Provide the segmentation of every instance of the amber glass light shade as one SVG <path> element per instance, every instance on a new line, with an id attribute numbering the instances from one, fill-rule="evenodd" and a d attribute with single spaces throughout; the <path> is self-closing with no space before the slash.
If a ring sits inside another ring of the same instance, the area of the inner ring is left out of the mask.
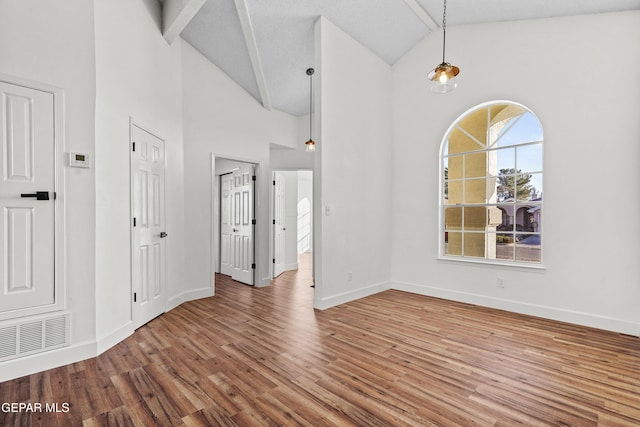
<path id="1" fill-rule="evenodd" d="M 431 90 L 437 93 L 446 93 L 456 88 L 457 84 L 455 77 L 460 73 L 460 69 L 456 66 L 443 62 L 429 73 L 428 78 L 432 81 Z"/>
<path id="2" fill-rule="evenodd" d="M 315 142 L 311 139 L 309 139 L 309 140 L 305 142 L 306 146 L 306 150 L 307 152 L 311 152 L 315 151 Z"/>

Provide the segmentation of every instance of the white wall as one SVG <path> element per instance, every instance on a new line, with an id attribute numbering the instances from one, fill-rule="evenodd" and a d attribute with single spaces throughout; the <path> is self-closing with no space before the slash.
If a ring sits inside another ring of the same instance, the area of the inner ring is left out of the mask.
<path id="1" fill-rule="evenodd" d="M 157 0 L 112 0 L 95 2 L 96 62 L 96 205 L 96 298 L 97 336 L 100 349 L 105 349 L 132 332 L 131 325 L 131 274 L 130 223 L 131 219 L 129 170 L 130 166 L 130 119 L 146 130 L 165 140 L 166 159 L 165 189 L 167 246 L 166 263 L 166 292 L 170 308 L 182 302 L 184 282 L 184 220 L 181 73 L 181 43 L 167 44 L 160 32 L 162 11 Z"/>
<path id="2" fill-rule="evenodd" d="M 197 296 L 212 290 L 212 262 L 213 256 L 211 244 L 212 226 L 212 156 L 257 163 L 256 206 L 259 212 L 256 236 L 258 240 L 256 255 L 257 265 L 257 286 L 267 285 L 270 279 L 269 244 L 270 192 L 271 188 L 270 143 L 295 148 L 298 129 L 297 118 L 281 112 L 266 110 L 218 68 L 187 44 L 183 42 L 182 49 L 183 121 L 185 181 L 185 222 L 188 226 L 185 235 L 185 291 Z"/>
<path id="3" fill-rule="evenodd" d="M 447 60 L 461 67 L 459 88 L 447 95 L 430 94 L 426 73 L 440 61 L 441 34 L 432 34 L 393 66 L 394 150 L 393 155 L 392 281 L 395 288 L 640 335 L 640 248 L 638 241 L 640 226 L 635 214 L 640 210 L 640 192 L 636 191 L 640 178 L 640 120 L 640 12 L 624 13 L 451 27 L 447 39 Z M 543 230 L 544 271 L 453 262 L 438 260 L 438 159 L 441 140 L 449 125 L 466 110 L 484 101 L 505 99 L 523 103 L 539 117 L 544 129 L 544 209 Z M 497 289 L 497 276 L 505 279 L 506 288 Z"/>
<path id="4" fill-rule="evenodd" d="M 316 22 L 316 73 L 314 77 L 316 96 L 316 111 L 320 111 L 318 130 L 314 182 L 316 183 L 315 230 L 316 291 L 314 303 L 317 308 L 325 308 L 388 288 L 390 276 L 391 210 L 389 203 L 391 192 L 389 161 L 391 154 L 391 68 L 383 61 L 323 17 Z"/>
<path id="5" fill-rule="evenodd" d="M 2 0 L 0 4 L 0 73 L 64 89 L 64 150 L 94 154 L 95 57 L 93 19 L 93 1 L 71 0 L 62 2 L 54 0 Z M 0 370 L 0 381 L 73 361 L 94 354 L 95 332 L 95 168 L 87 169 L 64 168 L 60 172 L 64 175 L 65 188 L 59 189 L 57 203 L 64 203 L 65 214 L 64 297 L 67 311 L 71 313 L 71 347 L 56 351 L 2 363 Z"/>

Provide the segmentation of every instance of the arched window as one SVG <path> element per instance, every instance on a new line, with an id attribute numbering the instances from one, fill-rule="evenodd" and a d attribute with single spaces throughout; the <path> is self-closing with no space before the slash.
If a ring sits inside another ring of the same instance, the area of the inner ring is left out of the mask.
<path id="1" fill-rule="evenodd" d="M 540 264 L 542 260 L 542 245 L 543 157 L 542 153 L 543 137 L 542 127 L 536 116 L 527 108 L 522 105 L 507 101 L 497 101 L 479 105 L 466 112 L 451 125 L 443 140 L 441 148 L 441 199 L 441 232 L 440 253 L 442 257 L 459 259 L 520 264 Z"/>

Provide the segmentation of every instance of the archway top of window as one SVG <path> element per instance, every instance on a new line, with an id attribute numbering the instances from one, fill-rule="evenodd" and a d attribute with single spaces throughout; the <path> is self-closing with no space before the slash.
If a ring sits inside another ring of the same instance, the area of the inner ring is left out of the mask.
<path id="1" fill-rule="evenodd" d="M 484 150 L 506 145 L 516 145 L 529 142 L 542 141 L 542 127 L 538 118 L 530 109 L 523 105 L 512 101 L 502 100 L 497 100 L 484 103 L 471 108 L 458 117 L 448 129 L 441 142 L 441 156 L 472 151 Z M 501 138 L 513 129 L 522 134 L 525 124 L 528 130 L 529 135 L 516 141 Z M 515 126 L 521 118 L 525 118 L 521 125 Z M 450 142 L 454 143 L 452 148 Z"/>

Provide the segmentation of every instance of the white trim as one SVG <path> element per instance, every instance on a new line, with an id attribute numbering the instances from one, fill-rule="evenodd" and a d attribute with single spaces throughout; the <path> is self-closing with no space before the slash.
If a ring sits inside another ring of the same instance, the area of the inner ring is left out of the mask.
<path id="1" fill-rule="evenodd" d="M 185 291 L 168 299 L 167 304 L 167 313 L 183 303 L 194 300 L 210 297 L 215 295 L 213 288 L 209 287 L 201 288 L 201 289 Z"/>
<path id="2" fill-rule="evenodd" d="M 640 337 L 640 324 L 621 319 L 561 308 L 527 303 L 506 299 L 448 289 L 436 286 L 416 284 L 415 283 L 392 281 L 391 289 L 408 292 L 420 295 L 429 296 L 459 302 L 497 309 L 564 322 L 622 333 Z"/>
<path id="3" fill-rule="evenodd" d="M 113 331 L 112 332 L 97 339 L 96 344 L 96 355 L 102 354 L 104 352 L 121 342 L 128 337 L 133 334 L 135 330 L 133 326 L 133 322 L 129 320 L 129 322 Z"/>
<path id="4" fill-rule="evenodd" d="M 0 382 L 7 381 L 24 376 L 74 363 L 91 358 L 96 356 L 96 341 L 90 341 L 62 348 L 2 362 L 0 372 Z"/>
<path id="5" fill-rule="evenodd" d="M 435 21 L 423 7 L 415 0 L 404 0 L 405 3 L 412 11 L 424 24 L 431 32 L 436 29 L 440 27 Z"/>
<path id="6" fill-rule="evenodd" d="M 261 224 L 259 220 L 260 214 L 262 207 L 260 202 L 259 191 L 261 183 L 264 177 L 261 174 L 262 162 L 242 157 L 219 154 L 211 152 L 210 179 L 210 210 L 209 214 L 210 218 L 210 279 L 212 294 L 210 295 L 215 295 L 216 258 L 219 258 L 219 216 L 215 210 L 219 209 L 218 202 L 220 195 L 216 180 L 216 168 L 215 170 L 216 159 L 222 159 L 249 164 L 254 166 L 253 174 L 257 177 L 253 184 L 253 199 L 254 219 L 258 220 L 254 229 L 253 242 L 254 253 L 252 262 L 256 264 L 253 277 L 253 286 L 258 287 L 269 286 L 271 278 L 258 278 L 260 262 L 259 253 L 259 231 Z"/>
<path id="7" fill-rule="evenodd" d="M 134 274 L 134 265 L 133 258 L 135 249 L 134 246 L 134 231 L 133 219 L 135 214 L 134 209 L 134 163 L 136 160 L 132 146 L 135 141 L 133 141 L 133 130 L 134 126 L 162 141 L 164 163 L 163 165 L 163 181 L 162 186 L 163 190 L 162 199 L 162 217 L 165 226 L 164 230 L 170 234 L 172 230 L 168 230 L 168 225 L 166 209 L 167 168 L 168 160 L 166 144 L 167 139 L 154 131 L 151 131 L 152 127 L 148 127 L 139 119 L 129 116 L 129 141 L 128 145 L 129 155 L 130 207 L 129 223 L 130 231 L 129 257 L 130 261 L 130 320 L 135 322 L 134 315 L 134 306 L 136 303 L 133 298 L 135 281 Z M 170 257 L 170 246 L 169 241 L 165 241 L 165 247 L 164 258 L 161 262 L 163 284 L 162 282 L 164 296 L 163 307 L 163 313 L 167 312 L 168 290 L 168 265 L 167 261 Z"/>
<path id="8" fill-rule="evenodd" d="M 65 182 L 64 178 L 65 168 L 64 152 L 66 147 L 65 132 L 65 109 L 64 90 L 58 87 L 0 73 L 0 81 L 14 85 L 21 86 L 35 90 L 52 94 L 54 101 L 54 177 L 54 190 L 55 194 L 54 205 L 54 238 L 55 242 L 54 253 L 54 303 L 31 308 L 7 311 L 0 314 L 0 321 L 20 317 L 44 314 L 66 309 L 66 275 L 64 255 L 65 251 Z"/>
<path id="9" fill-rule="evenodd" d="M 298 270 L 298 263 L 288 263 L 290 264 L 285 264 L 284 269 L 286 271 Z"/>
<path id="10" fill-rule="evenodd" d="M 187 26 L 202 7 L 206 0 L 164 0 L 162 7 L 163 23 L 163 35 L 165 39 L 170 45 L 177 39 L 179 35 Z"/>
<path id="11" fill-rule="evenodd" d="M 314 308 L 316 309 L 323 310 L 342 304 L 349 302 L 391 289 L 390 282 L 381 282 L 379 283 L 370 285 L 346 292 L 337 294 L 320 299 L 314 299 Z"/>
<path id="12" fill-rule="evenodd" d="M 546 270 L 546 266 L 539 264 L 534 263 L 528 264 L 521 262 L 511 262 L 507 261 L 501 262 L 498 260 L 496 260 L 481 258 L 474 259 L 474 258 L 459 256 L 448 256 L 445 255 L 435 258 L 439 261 L 449 261 L 462 263 L 479 264 L 491 265 L 503 267 L 509 267 L 517 269 L 523 269 Z"/>
<path id="13" fill-rule="evenodd" d="M 505 104 L 519 107 L 528 112 L 535 118 L 538 123 L 543 136 L 540 141 L 529 141 L 523 144 L 512 144 L 504 147 L 490 148 L 486 147 L 482 149 L 470 151 L 480 153 L 537 144 L 541 144 L 542 156 L 542 171 L 530 172 L 542 175 L 544 193 L 544 130 L 541 122 L 537 115 L 529 108 L 523 104 L 508 100 L 493 100 L 476 105 L 466 110 L 455 119 L 447 129 L 440 143 L 438 161 L 438 199 L 437 203 L 438 209 L 438 230 L 437 235 L 438 255 L 437 259 L 449 261 L 519 267 L 527 269 L 536 268 L 544 269 L 544 244 L 540 244 L 540 262 L 536 264 L 516 260 L 510 261 L 485 258 L 475 258 L 462 255 L 445 255 L 445 242 L 443 238 L 446 228 L 444 212 L 446 208 L 444 201 L 444 164 L 443 160 L 445 156 L 444 150 L 448 143 L 449 137 L 454 130 L 459 130 L 477 143 L 481 142 L 458 126 L 462 119 L 474 112 L 497 105 Z M 463 203 L 457 205 L 447 205 L 450 207 L 483 207 L 495 205 L 499 203 L 475 203 L 471 204 Z M 464 192 L 464 186 L 467 181 L 474 178 L 463 178 L 449 180 L 449 182 L 462 182 Z M 542 221 L 538 232 L 530 234 L 538 234 L 542 239 L 544 232 L 544 221 Z M 447 158 L 461 156 L 468 152 L 462 152 L 451 155 L 446 155 Z M 487 117 L 487 133 L 490 127 L 489 117 Z M 534 203 L 542 208 L 543 201 Z M 509 129 L 516 124 L 509 124 Z M 486 229 L 483 234 L 487 235 Z M 465 231 L 461 230 L 463 236 Z M 516 230 L 511 233 L 515 234 Z"/>
<path id="14" fill-rule="evenodd" d="M 236 9 L 245 41 L 255 78 L 259 91 L 263 107 L 271 111 L 272 108 L 265 76 L 261 62 L 259 51 L 256 40 L 251 19 L 246 0 L 235 0 Z"/>

